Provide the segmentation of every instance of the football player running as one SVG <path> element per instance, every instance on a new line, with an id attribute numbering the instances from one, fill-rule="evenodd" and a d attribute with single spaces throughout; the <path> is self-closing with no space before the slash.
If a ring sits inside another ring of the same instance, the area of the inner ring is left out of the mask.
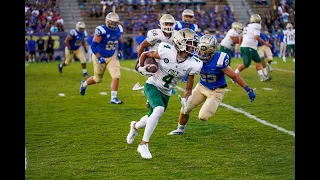
<path id="1" fill-rule="evenodd" d="M 261 25 L 261 18 L 259 14 L 252 14 L 250 18 L 250 22 L 248 23 L 246 27 L 244 27 L 243 34 L 240 38 L 240 49 L 243 61 L 243 63 L 238 66 L 234 72 L 238 74 L 250 66 L 252 59 L 256 64 L 256 69 L 260 77 L 260 81 L 262 82 L 267 81 L 272 79 L 263 73 L 261 62 L 261 59 L 257 51 L 257 46 L 259 41 L 263 44 L 271 48 L 273 46 L 267 42 L 266 42 L 260 37 Z"/>
<path id="2" fill-rule="evenodd" d="M 105 24 L 100 26 L 96 27 L 94 37 L 91 45 L 92 53 L 93 51 L 92 59 L 94 70 L 94 76 L 89 77 L 86 81 L 84 80 L 81 81 L 80 90 L 80 94 L 84 96 L 86 91 L 87 86 L 90 85 L 101 82 L 105 71 L 107 67 L 112 79 L 111 82 L 111 97 L 110 104 L 120 104 L 123 102 L 117 98 L 117 92 L 119 84 L 120 76 L 120 64 L 118 58 L 121 59 L 122 55 L 121 51 L 123 50 L 123 40 L 122 36 L 123 30 L 122 26 L 119 23 L 119 15 L 113 12 L 107 13 Z M 118 54 L 117 51 L 117 45 L 118 47 Z"/>
<path id="3" fill-rule="evenodd" d="M 232 24 L 232 28 L 228 31 L 226 35 L 222 40 L 220 44 L 220 52 L 226 52 L 229 57 L 229 66 L 231 66 L 231 53 L 234 49 L 236 43 L 239 43 L 240 36 L 242 33 L 243 29 L 243 25 L 239 22 L 233 22 Z"/>
<path id="4" fill-rule="evenodd" d="M 174 35 L 177 31 L 172 29 L 175 23 L 175 20 L 173 16 L 169 14 L 163 14 L 159 21 L 160 21 L 160 29 L 152 29 L 147 32 L 147 37 L 140 45 L 138 49 L 138 56 L 135 68 L 138 71 L 139 64 L 138 66 L 140 55 L 144 52 L 145 48 L 151 47 L 150 48 L 150 50 L 157 50 L 158 46 L 161 42 L 165 42 L 170 44 L 173 45 L 173 39 Z M 150 104 L 147 100 L 146 104 L 149 109 Z M 154 59 L 158 62 L 160 60 L 158 59 Z"/>
<path id="5" fill-rule="evenodd" d="M 199 35 L 199 29 L 197 24 L 194 24 L 194 12 L 190 9 L 185 9 L 182 13 L 182 21 L 176 21 L 174 28 L 175 30 L 179 30 L 184 28 L 188 28 L 194 31 Z M 182 81 L 185 82 L 187 81 L 188 76 L 185 76 Z"/>
<path id="6" fill-rule="evenodd" d="M 194 79 L 194 75 L 200 73 L 200 70 L 203 64 L 202 61 L 194 59 L 193 52 L 196 48 L 198 41 L 198 36 L 193 30 L 186 28 L 178 31 L 174 36 L 174 45 L 164 42 L 160 43 L 156 51 L 151 51 L 143 52 L 140 57 L 138 71 L 144 75 L 150 76 L 144 85 L 144 92 L 150 103 L 150 107 L 148 115 L 143 116 L 138 122 L 132 121 L 130 125 L 130 131 L 127 136 L 127 143 L 131 145 L 138 132 L 139 129 L 145 127 L 144 134 L 142 140 L 138 146 L 137 150 L 140 154 L 142 158 L 148 159 L 152 158 L 148 145 L 150 138 L 153 133 L 160 118 L 167 107 L 173 89 L 182 78 L 187 74 L 188 78 L 186 85 L 186 89 L 184 94 L 184 98 L 181 98 L 181 103 L 185 105 L 185 99 L 191 95 Z M 149 57 L 159 59 L 160 70 L 153 74 L 146 71 L 147 65 L 144 66 L 144 60 Z"/>
<path id="7" fill-rule="evenodd" d="M 170 132 L 168 135 L 180 135 L 185 133 L 185 128 L 187 123 L 189 119 L 189 115 L 199 104 L 203 103 L 198 115 L 198 118 L 203 121 L 206 121 L 212 117 L 216 112 L 219 106 L 223 99 L 227 85 L 225 75 L 236 81 L 247 93 L 251 102 L 253 102 L 256 96 L 251 88 L 249 88 L 243 79 L 239 75 L 235 73 L 229 65 L 229 57 L 226 53 L 222 52 L 216 52 L 216 47 L 218 43 L 214 35 L 207 34 L 200 38 L 196 53 L 197 55 L 203 63 L 200 74 L 200 80 L 199 82 L 192 91 L 192 95 L 188 97 L 186 102 L 186 106 L 181 108 L 180 113 L 177 129 Z"/>
<path id="8" fill-rule="evenodd" d="M 79 47 L 82 45 L 84 49 L 85 53 L 87 53 L 87 49 L 85 41 L 84 42 L 85 36 L 85 24 L 82 22 L 78 22 L 76 25 L 76 29 L 72 29 L 69 34 L 66 38 L 64 42 L 65 46 L 65 59 L 62 63 L 58 64 L 58 69 L 59 73 L 63 73 L 62 72 L 63 67 L 71 64 L 74 57 L 75 56 L 80 60 L 82 68 L 82 72 L 84 77 L 88 77 L 91 76 L 87 73 L 86 64 L 86 60 L 85 55 L 81 48 Z"/>
<path id="9" fill-rule="evenodd" d="M 289 22 L 286 26 L 287 30 L 284 31 L 284 41 L 287 45 L 289 53 L 291 53 L 291 54 L 293 58 L 293 62 L 295 62 L 295 29 L 293 29 L 293 25 L 290 23 Z M 285 52 L 283 56 L 283 60 L 284 62 L 286 61 L 286 57 Z"/>

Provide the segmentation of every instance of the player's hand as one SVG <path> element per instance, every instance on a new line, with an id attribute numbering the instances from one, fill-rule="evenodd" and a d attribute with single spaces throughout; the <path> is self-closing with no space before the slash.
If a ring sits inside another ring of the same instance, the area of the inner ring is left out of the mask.
<path id="1" fill-rule="evenodd" d="M 272 45 L 268 42 L 267 41 L 266 46 L 269 46 L 267 47 L 272 48 Z"/>
<path id="2" fill-rule="evenodd" d="M 103 57 L 99 56 L 98 58 L 98 62 L 101 64 L 105 64 L 106 63 Z"/>
<path id="3" fill-rule="evenodd" d="M 253 91 L 252 88 L 248 93 L 248 95 L 251 103 L 252 102 L 253 102 L 256 96 Z"/>
<path id="4" fill-rule="evenodd" d="M 183 112 L 185 114 L 187 110 L 187 103 L 186 100 L 187 102 L 186 98 L 182 98 L 179 94 L 178 97 L 182 106 Z"/>
<path id="5" fill-rule="evenodd" d="M 155 74 L 153 73 L 151 73 L 146 70 L 150 65 L 151 64 L 148 64 L 142 67 L 140 65 L 138 68 L 138 72 L 139 72 L 143 75 L 150 77 L 151 76 Z"/>
<path id="6" fill-rule="evenodd" d="M 123 57 L 121 52 L 120 51 L 117 53 L 118 59 L 122 59 Z"/>

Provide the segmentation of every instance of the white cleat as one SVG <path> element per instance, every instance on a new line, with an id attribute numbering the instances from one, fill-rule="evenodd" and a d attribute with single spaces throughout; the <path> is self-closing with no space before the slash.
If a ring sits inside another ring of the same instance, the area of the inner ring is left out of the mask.
<path id="1" fill-rule="evenodd" d="M 260 81 L 263 82 L 271 80 L 272 78 L 268 76 L 262 76 L 261 78 L 260 76 Z"/>
<path id="2" fill-rule="evenodd" d="M 142 158 L 147 159 L 151 159 L 152 157 L 152 156 L 148 148 L 148 144 L 139 144 L 138 148 L 137 149 L 137 150 L 140 154 Z"/>
<path id="3" fill-rule="evenodd" d="M 185 130 L 177 129 L 172 131 L 167 135 L 183 135 L 185 132 Z"/>
<path id="4" fill-rule="evenodd" d="M 127 136 L 127 142 L 128 144 L 132 144 L 132 143 L 137 135 L 138 135 L 138 130 L 134 129 L 134 125 L 136 124 L 136 121 L 132 121 L 130 125 L 130 131 L 128 135 Z"/>
<path id="5" fill-rule="evenodd" d="M 281 58 L 283 59 L 283 62 L 286 62 L 286 57 Z"/>

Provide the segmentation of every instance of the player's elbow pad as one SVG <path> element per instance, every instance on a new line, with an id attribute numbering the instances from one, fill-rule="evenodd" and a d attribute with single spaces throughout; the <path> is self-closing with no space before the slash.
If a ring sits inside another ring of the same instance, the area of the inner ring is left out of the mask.
<path id="1" fill-rule="evenodd" d="M 91 49 L 94 54 L 98 53 L 98 49 L 97 46 L 98 48 L 98 43 L 93 41 L 91 45 Z"/>
<path id="2" fill-rule="evenodd" d="M 124 43 L 123 42 L 119 42 L 118 47 L 118 51 L 122 51 L 124 47 Z"/>

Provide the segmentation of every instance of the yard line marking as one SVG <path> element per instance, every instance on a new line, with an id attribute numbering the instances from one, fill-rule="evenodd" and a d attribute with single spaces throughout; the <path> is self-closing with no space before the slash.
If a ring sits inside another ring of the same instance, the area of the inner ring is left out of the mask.
<path id="1" fill-rule="evenodd" d="M 272 90 L 272 88 L 262 88 L 265 90 Z"/>
<path id="2" fill-rule="evenodd" d="M 276 68 L 273 68 L 273 70 L 281 71 L 284 72 L 288 72 L 295 73 L 295 71 L 289 70 L 280 69 Z"/>
<path id="3" fill-rule="evenodd" d="M 107 92 L 100 92 L 101 95 L 107 95 Z"/>
<path id="4" fill-rule="evenodd" d="M 58 94 L 60 97 L 64 97 L 66 95 L 64 93 L 60 93 Z"/>
<path id="5" fill-rule="evenodd" d="M 27 163 L 26 150 L 26 146 L 25 148 L 25 171 L 27 168 Z"/>
<path id="6" fill-rule="evenodd" d="M 230 109 L 237 112 L 241 113 L 250 118 L 256 120 L 256 121 L 268 126 L 272 127 L 278 130 L 286 133 L 295 137 L 295 133 L 287 130 L 283 128 L 276 125 L 270 123 L 266 121 L 256 117 L 257 116 L 251 115 L 251 114 L 240 109 L 223 103 L 220 103 L 220 105 Z M 185 89 L 178 86 L 174 87 L 179 90 L 184 92 L 185 90 Z M 141 91 L 142 93 L 144 92 L 142 91 Z"/>

